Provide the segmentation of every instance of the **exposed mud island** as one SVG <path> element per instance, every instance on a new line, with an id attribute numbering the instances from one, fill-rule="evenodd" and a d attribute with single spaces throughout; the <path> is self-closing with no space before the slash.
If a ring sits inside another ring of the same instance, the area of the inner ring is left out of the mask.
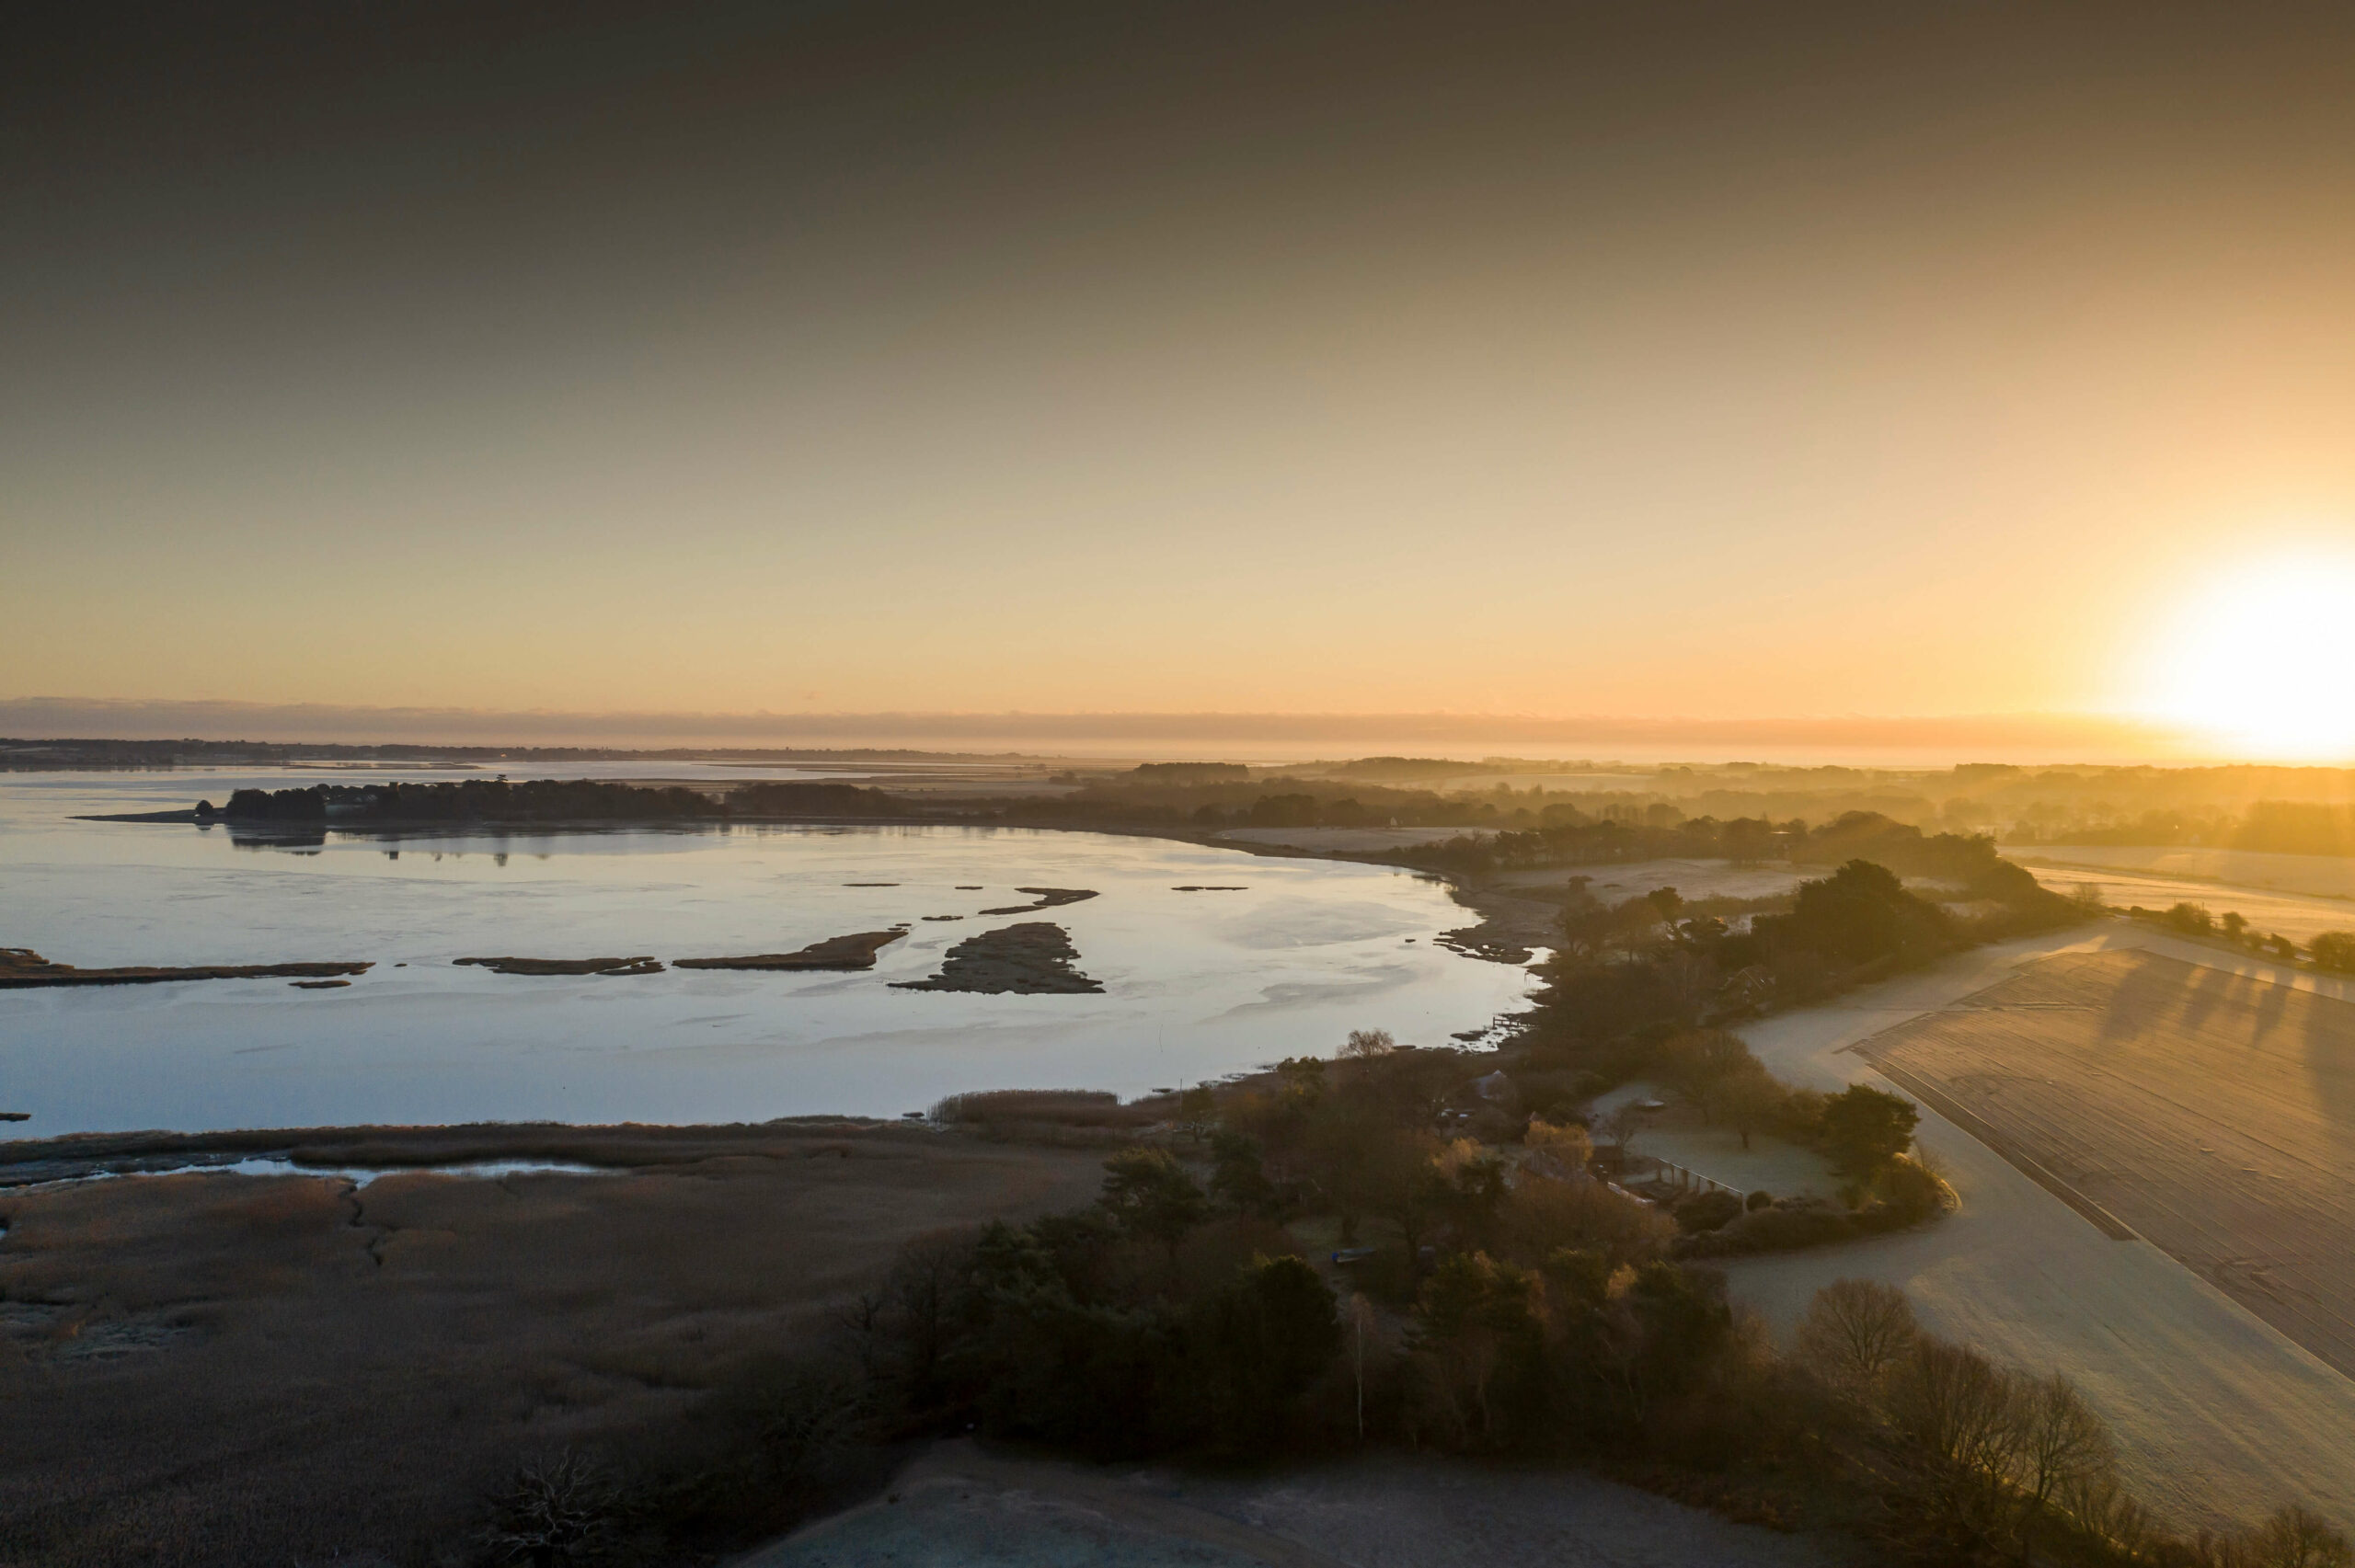
<path id="1" fill-rule="evenodd" d="M 924 980 L 893 982 L 893 989 L 988 993 L 1044 994 L 1102 993 L 1104 986 L 1075 968 L 1078 956 L 1063 928 L 1051 922 L 1022 922 L 977 934 L 956 944 L 945 955 L 940 972 Z"/>
<path id="2" fill-rule="evenodd" d="M 274 978 L 318 978 L 362 974 L 373 967 L 373 961 L 300 962 L 262 965 L 199 966 L 170 967 L 141 966 L 86 968 L 50 961 L 29 948 L 0 948 L 0 989 L 18 989 L 136 984 L 231 979 Z"/>
<path id="3" fill-rule="evenodd" d="M 1028 887 L 1018 887 L 1017 891 L 1031 895 L 1035 901 L 1029 904 L 986 909 L 979 912 L 985 917 L 1031 912 L 1085 900 L 1097 896 L 1096 890 Z"/>
<path id="4" fill-rule="evenodd" d="M 497 974 L 535 976 L 634 975 L 661 972 L 663 965 L 649 955 L 628 957 L 604 957 L 580 959 L 557 959 L 516 956 L 465 956 L 452 960 L 455 966 L 483 967 Z"/>
<path id="5" fill-rule="evenodd" d="M 824 939 L 790 953 L 723 957 L 688 958 L 674 960 L 674 967 L 690 969 L 864 971 L 873 969 L 880 950 L 907 934 L 905 927 L 854 933 Z"/>

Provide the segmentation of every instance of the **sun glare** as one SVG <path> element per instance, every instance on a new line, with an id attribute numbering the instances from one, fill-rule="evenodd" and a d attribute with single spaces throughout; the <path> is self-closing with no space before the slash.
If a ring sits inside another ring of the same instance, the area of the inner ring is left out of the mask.
<path id="1" fill-rule="evenodd" d="M 2150 706 L 2158 715 L 2193 727 L 2233 753 L 2255 760 L 2335 761 L 2355 756 L 2355 553 L 2279 557 L 2224 574 L 2194 596 L 2154 654 Z"/>

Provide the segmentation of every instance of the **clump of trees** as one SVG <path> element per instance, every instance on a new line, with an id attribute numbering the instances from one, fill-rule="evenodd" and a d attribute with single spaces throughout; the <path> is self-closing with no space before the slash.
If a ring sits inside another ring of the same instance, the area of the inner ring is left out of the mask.
<path id="1" fill-rule="evenodd" d="M 1081 826 L 1097 823 L 1170 829 L 1213 829 L 1231 826 L 1294 827 L 1386 825 L 1468 827 L 1536 822 L 1539 812 L 1524 804 L 1373 783 L 1297 779 L 1249 781 L 1249 769 L 1202 764 L 1150 765 L 1111 778 L 1093 780 L 1063 795 L 1004 797 L 980 804 L 977 808 L 998 819 Z"/>
<path id="2" fill-rule="evenodd" d="M 2219 942 L 2263 954 L 2285 964 L 2296 964 L 2301 956 L 2298 944 L 2278 933 L 2261 933 L 2235 910 L 2218 914 L 2201 904 L 2183 900 L 2162 911 L 2131 905 L 2125 911 L 2131 918 L 2158 925 L 2180 935 Z M 2316 969 L 2355 974 L 2355 933 L 2326 932 L 2312 938 L 2304 953 Z"/>
<path id="3" fill-rule="evenodd" d="M 1912 844 L 1903 859 L 1993 904 L 1996 913 L 1961 917 L 1906 887 L 1888 864 L 1853 858 L 1825 876 L 1799 884 L 1786 913 L 1752 913 L 1737 921 L 1688 906 L 1669 888 L 1608 909 L 1590 898 L 1575 898 L 1564 907 L 1558 945 L 1538 972 L 1544 984 L 1522 1033 L 1525 1050 L 1540 1064 L 1594 1074 L 1602 1086 L 1674 1070 L 1661 1053 L 1666 1041 L 1737 1022 L 1777 1006 L 1811 1001 L 1982 941 L 2089 919 L 2087 907 L 2043 888 L 2023 869 L 2000 859 L 1987 840 L 1924 835 L 1882 819 L 1844 819 L 1816 842 L 1830 846 L 1867 838 L 1883 846 Z M 1725 1087 L 1730 1102 L 1754 1097 L 1754 1084 L 1734 1080 Z"/>
<path id="4" fill-rule="evenodd" d="M 1785 1517 L 1865 1534 L 1896 1560 L 2204 1568 L 2348 1563 L 2345 1537 L 2301 1506 L 2228 1535 L 2182 1539 L 2162 1529 L 2120 1482 L 2114 1438 L 2069 1379 L 2005 1367 L 1922 1330 L 1901 1291 L 1849 1279 L 1822 1289 L 1784 1349 L 1727 1296 L 1720 1277 L 1671 1259 L 1640 1207 L 1591 1181 L 1487 1181 L 1477 1155 L 1443 1147 L 1420 1162 L 1451 1245 L 1390 1291 L 1340 1284 L 1272 1216 L 1296 1208 L 1236 1173 L 1264 1162 L 1250 1135 L 1230 1126 L 1208 1143 L 1212 1175 L 1171 1148 L 1134 1147 L 1109 1159 L 1102 1197 L 1086 1210 L 920 1239 L 845 1318 L 847 1357 L 857 1367 L 857 1390 L 819 1408 L 851 1413 L 871 1441 L 971 1427 L 1089 1457 L 1303 1457 L 1373 1444 L 1738 1481 Z M 1326 1082 L 1300 1069 L 1275 1093 L 1323 1103 L 1351 1098 L 1336 1067 Z M 787 1428 L 827 1429 L 805 1395 Z"/>
<path id="5" fill-rule="evenodd" d="M 2013 842 L 2154 846 L 2203 845 L 2268 853 L 2338 855 L 2355 854 L 2355 809 L 2343 804 L 2258 799 L 2236 818 L 2228 807 L 2152 809 L 2129 820 L 2083 821 L 2043 827 L 2027 825 L 2012 833 Z"/>
<path id="6" fill-rule="evenodd" d="M 2215 1568 L 2344 1559 L 2262 1556 L 2288 1539 L 2328 1551 L 2338 1536 L 2302 1512 L 2205 1546 L 2164 1535 L 2117 1483 L 2108 1436 L 2064 1379 L 2029 1378 L 1922 1333 L 1895 1291 L 1851 1281 L 1824 1291 L 1786 1352 L 1692 1259 L 1692 1244 L 1790 1211 L 1723 1195 L 1714 1232 L 1589 1176 L 1590 1132 L 1568 1117 L 1527 1116 L 1518 1148 L 1436 1131 L 1496 1059 L 1401 1046 L 1381 1031 L 1359 1031 L 1338 1059 L 1290 1058 L 1257 1078 L 1155 1101 L 1158 1121 L 1110 1152 L 1097 1199 L 1074 1211 L 920 1237 L 844 1314 L 829 1345 L 747 1371 L 700 1407 L 698 1441 L 656 1460 L 606 1465 L 564 1458 L 526 1465 L 493 1500 L 483 1539 L 509 1562 L 654 1563 L 699 1559 L 869 1483 L 895 1442 L 973 1429 L 1093 1458 L 1295 1459 L 1376 1444 L 1704 1478 L 1773 1498 L 1776 1516 L 1875 1535 L 1894 1558 Z M 1899 1097 L 1859 1087 L 1828 1098 L 1782 1091 L 1775 1116 L 1806 1122 L 1870 1195 L 1855 1212 L 1897 1212 L 1911 1143 L 1916 1112 Z M 1705 1095 L 1741 1083 L 1777 1093 L 1738 1037 L 1700 1033 L 1671 1042 L 1662 1058 Z M 943 1111 L 1105 1116 L 1101 1103 L 1070 1094 L 976 1099 Z"/>
<path id="7" fill-rule="evenodd" d="M 240 789 L 232 793 L 223 814 L 232 821 L 317 825 L 333 820 L 356 827 L 455 823 L 516 824 L 535 822 L 720 820 L 732 817 L 795 816 L 906 817 L 911 808 L 884 791 L 843 784 L 787 782 L 741 784 L 724 799 L 684 786 L 641 786 L 593 780 L 544 780 L 511 783 L 503 779 L 419 784 L 397 782 L 365 785 L 322 785 L 281 790 Z"/>
<path id="8" fill-rule="evenodd" d="M 2299 1504 L 2285 1505 L 2259 1524 L 2185 1539 L 2162 1528 L 2120 1481 L 2115 1439 L 2074 1383 L 2057 1370 L 2041 1376 L 1995 1363 L 1974 1349 L 1923 1332 L 1901 1291 L 1880 1283 L 1846 1278 L 1820 1289 L 1792 1339 L 1791 1360 L 1831 1401 L 1839 1436 L 1887 1477 L 1889 1511 L 1883 1531 L 1893 1544 L 1960 1561 L 2159 1564 L 2170 1568 L 2320 1568 L 2355 1563 L 2355 1550 L 2339 1529 Z"/>

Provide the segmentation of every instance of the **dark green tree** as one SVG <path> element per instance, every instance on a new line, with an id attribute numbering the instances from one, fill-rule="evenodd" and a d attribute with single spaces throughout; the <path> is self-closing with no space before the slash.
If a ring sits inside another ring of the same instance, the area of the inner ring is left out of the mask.
<path id="1" fill-rule="evenodd" d="M 1236 1212 L 1273 1217 L 1282 1208 L 1282 1199 L 1274 1185 L 1265 1173 L 1259 1142 L 1244 1133 L 1229 1128 L 1220 1128 L 1210 1136 L 1213 1167 L 1209 1194 L 1218 1205 Z"/>
<path id="2" fill-rule="evenodd" d="M 1107 1176 L 1099 1203 L 1124 1232 L 1173 1245 L 1208 1215 L 1209 1202 L 1200 1186 L 1168 1150 L 1156 1148 L 1134 1148 L 1120 1151 L 1104 1163 Z"/>
<path id="3" fill-rule="evenodd" d="M 1754 923 L 1776 945 L 1809 950 L 1852 964 L 1890 956 L 1924 957 L 1944 949 L 1952 940 L 1951 921 L 1942 910 L 1905 890 L 1895 873 L 1871 861 L 1851 860 L 1828 878 L 1802 883 L 1796 891 L 1792 913 L 1783 917 L 1763 917 Z"/>
<path id="4" fill-rule="evenodd" d="M 1869 1177 L 1885 1169 L 1910 1147 L 1920 1116 L 1915 1105 L 1897 1095 L 1858 1083 L 1826 1100 L 1821 1115 L 1822 1143 L 1841 1171 L 1855 1177 Z"/>
<path id="5" fill-rule="evenodd" d="M 1315 1270 L 1298 1257 L 1262 1257 L 1245 1266 L 1229 1285 L 1198 1300 L 1187 1317 L 1191 1391 L 1200 1406 L 1200 1422 L 1210 1438 L 1221 1448 L 1247 1450 L 1266 1448 L 1281 1436 L 1283 1410 L 1318 1379 L 1339 1348 L 1341 1333 L 1334 1294 Z"/>

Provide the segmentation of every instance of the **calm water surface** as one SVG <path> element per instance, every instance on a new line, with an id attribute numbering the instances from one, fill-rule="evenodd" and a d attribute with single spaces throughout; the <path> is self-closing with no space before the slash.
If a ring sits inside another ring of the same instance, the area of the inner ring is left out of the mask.
<path id="1" fill-rule="evenodd" d="M 827 1111 L 897 1115 L 959 1090 L 1074 1085 L 1135 1094 L 1305 1052 L 1329 1054 L 1352 1027 L 1386 1027 L 1403 1040 L 1435 1044 L 1519 1006 L 1529 980 L 1521 969 L 1458 956 L 1430 940 L 1471 918 L 1434 885 L 1389 868 L 1276 859 L 1149 839 L 1024 830 L 773 828 L 388 839 L 339 833 L 307 847 L 240 844 L 224 828 L 74 821 L 75 813 L 176 808 L 241 787 L 316 784 L 316 772 L 186 770 L 168 773 L 0 775 L 0 943 L 82 966 L 373 959 L 377 967 L 342 990 L 304 991 L 274 979 L 0 992 L 0 1108 L 32 1113 L 25 1136 L 80 1130 L 551 1118 L 585 1122 L 748 1120 Z M 506 978 L 450 962 L 472 955 L 694 956 L 778 951 L 906 921 L 914 928 L 867 973 L 804 975 L 678 971 L 628 978 Z M 888 982 L 929 975 L 954 941 L 1023 918 L 1062 923 L 1105 995 L 1022 997 L 894 990 Z M 1018 885 L 1097 888 L 1100 897 L 1039 915 L 982 917 L 981 909 L 1026 902 Z M 1243 892 L 1175 892 L 1201 883 L 1246 885 Z"/>

